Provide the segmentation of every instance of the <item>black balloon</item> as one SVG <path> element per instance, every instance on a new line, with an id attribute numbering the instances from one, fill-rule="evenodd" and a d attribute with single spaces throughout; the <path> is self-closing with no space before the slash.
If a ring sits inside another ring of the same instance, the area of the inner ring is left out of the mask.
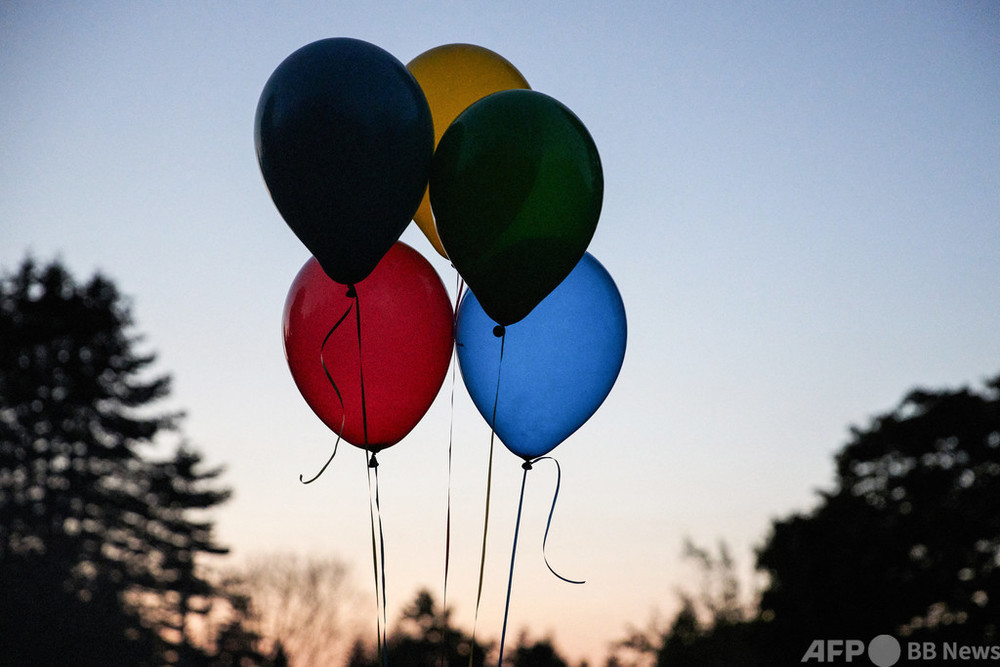
<path id="1" fill-rule="evenodd" d="M 255 116 L 255 146 L 260 169 L 275 206 L 288 225 L 311 252 L 332 280 L 352 285 L 366 277 L 407 227 L 425 192 L 434 146 L 432 118 L 424 93 L 404 65 L 388 52 L 365 41 L 348 38 L 330 38 L 308 44 L 291 54 L 274 71 L 261 93 Z"/>

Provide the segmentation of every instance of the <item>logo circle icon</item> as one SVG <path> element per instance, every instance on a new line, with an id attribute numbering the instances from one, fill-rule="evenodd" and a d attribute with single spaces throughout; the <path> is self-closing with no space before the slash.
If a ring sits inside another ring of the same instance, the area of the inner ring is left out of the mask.
<path id="1" fill-rule="evenodd" d="M 872 663 L 878 667 L 890 667 L 896 664 L 900 658 L 901 654 L 901 647 L 897 639 L 891 635 L 883 634 L 872 639 L 868 646 L 868 656 Z"/>

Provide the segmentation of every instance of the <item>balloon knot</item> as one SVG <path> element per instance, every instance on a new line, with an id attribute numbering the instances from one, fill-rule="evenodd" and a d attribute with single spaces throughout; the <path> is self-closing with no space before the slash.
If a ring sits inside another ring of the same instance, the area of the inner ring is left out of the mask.
<path id="1" fill-rule="evenodd" d="M 494 336 L 498 338 L 503 337 L 505 333 L 505 329 L 503 325 L 498 325 L 494 327 L 493 332 Z"/>
<path id="2" fill-rule="evenodd" d="M 533 468 L 532 464 L 530 460 L 525 460 L 521 467 L 525 470 L 530 470 Z"/>
<path id="3" fill-rule="evenodd" d="M 367 466 L 370 468 L 377 468 L 379 465 L 378 461 L 377 461 L 375 452 L 371 452 L 371 456 Z"/>
<path id="4" fill-rule="evenodd" d="M 345 296 L 352 299 L 357 297 L 355 286 L 352 284 L 348 286 Z"/>

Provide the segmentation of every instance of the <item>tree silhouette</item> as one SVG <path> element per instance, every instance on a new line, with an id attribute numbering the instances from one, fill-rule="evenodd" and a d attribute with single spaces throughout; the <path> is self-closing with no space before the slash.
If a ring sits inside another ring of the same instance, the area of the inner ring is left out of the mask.
<path id="1" fill-rule="evenodd" d="M 758 664 L 754 661 L 757 626 L 754 607 L 745 600 L 729 549 L 725 542 L 719 542 L 717 555 L 685 539 L 683 555 L 694 562 L 700 571 L 701 585 L 698 595 L 681 592 L 681 608 L 667 627 L 654 620 L 645 630 L 632 629 L 624 640 L 618 643 L 608 661 L 608 667 L 625 664 L 664 667 L 701 667 Z"/>
<path id="2" fill-rule="evenodd" d="M 439 610 L 431 593 L 422 589 L 402 613 L 399 622 L 387 641 L 387 662 L 394 666 L 414 667 L 483 666 L 488 654 L 495 648 L 492 644 L 473 641 L 472 637 L 450 624 L 450 610 Z M 515 647 L 504 657 L 504 664 L 513 667 L 566 667 L 568 663 L 557 651 L 550 638 L 530 641 L 526 632 L 522 632 Z M 381 667 L 376 648 L 359 639 L 354 645 L 347 667 Z"/>
<path id="3" fill-rule="evenodd" d="M 460 630 L 451 626 L 449 609 L 439 610 L 431 593 L 422 589 L 403 611 L 397 626 L 387 640 L 387 661 L 395 667 L 438 667 L 450 665 L 470 665 L 483 667 L 489 646 L 474 642 L 471 637 Z M 376 648 L 358 640 L 355 644 L 348 662 L 348 667 L 381 667 Z"/>
<path id="4" fill-rule="evenodd" d="M 221 469 L 203 469 L 201 455 L 182 443 L 170 457 L 151 461 L 143 453 L 162 433 L 176 429 L 180 414 L 151 411 L 150 406 L 169 394 L 169 376 L 148 376 L 155 355 L 136 353 L 130 309 L 111 281 L 99 275 L 79 286 L 58 261 L 41 268 L 29 258 L 14 273 L 0 277 L 0 628 L 4 664 L 136 665 L 202 661 L 207 657 L 187 640 L 189 617 L 208 612 L 214 589 L 198 569 L 201 555 L 226 553 L 212 538 L 213 523 L 203 514 L 228 499 L 230 491 L 215 485 Z"/>
<path id="5" fill-rule="evenodd" d="M 656 665 L 766 665 L 799 663 L 815 639 L 858 639 L 866 642 L 883 633 L 915 641 L 954 642 L 965 645 L 994 645 L 1000 641 L 1000 380 L 997 376 L 978 390 L 914 390 L 894 410 L 873 419 L 867 429 L 852 428 L 850 442 L 836 455 L 836 485 L 832 491 L 821 493 L 817 508 L 776 521 L 757 555 L 757 568 L 769 576 L 756 612 L 727 615 L 714 612 L 702 621 L 689 597 L 667 631 L 634 632 L 621 644 L 639 655 L 656 656 Z M 718 597 L 724 610 L 727 595 Z M 614 655 L 608 664 L 622 664 Z"/>
<path id="6" fill-rule="evenodd" d="M 519 634 L 517 643 L 509 657 L 505 657 L 505 661 L 512 667 L 568 667 L 568 663 L 557 651 L 551 638 L 546 638 L 532 641 L 525 630 Z"/>
<path id="7" fill-rule="evenodd" d="M 336 559 L 315 557 L 301 558 L 293 554 L 275 553 L 251 558 L 232 572 L 229 580 L 234 589 L 246 595 L 251 611 L 243 624 L 261 637 L 260 647 L 274 653 L 279 650 L 292 665 L 342 665 L 351 642 L 361 625 L 351 611 L 360 605 L 360 595 L 349 583 L 347 566 Z"/>
<path id="8" fill-rule="evenodd" d="M 944 640 L 990 643 L 1000 640 L 1000 376 L 987 383 L 982 390 L 913 390 L 893 412 L 875 418 L 867 430 L 853 429 L 851 442 L 836 456 L 837 486 L 813 512 L 774 523 L 772 535 L 758 556 L 759 567 L 770 575 L 770 586 L 763 592 L 761 607 L 774 631 L 804 650 L 809 639 L 823 636 L 868 638 L 883 633 L 913 635 Z"/>

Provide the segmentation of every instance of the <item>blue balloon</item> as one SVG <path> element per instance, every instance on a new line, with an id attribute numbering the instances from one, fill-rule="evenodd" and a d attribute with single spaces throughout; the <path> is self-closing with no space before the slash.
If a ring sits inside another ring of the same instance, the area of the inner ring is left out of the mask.
<path id="1" fill-rule="evenodd" d="M 522 320 L 503 329 L 486 314 L 472 291 L 467 292 L 458 309 L 456 336 L 458 358 L 463 380 L 479 412 L 510 451 L 528 461 L 547 454 L 587 421 L 595 413 L 612 389 L 623 363 L 626 346 L 627 328 L 624 302 L 609 272 L 587 252 L 569 275 Z"/>

